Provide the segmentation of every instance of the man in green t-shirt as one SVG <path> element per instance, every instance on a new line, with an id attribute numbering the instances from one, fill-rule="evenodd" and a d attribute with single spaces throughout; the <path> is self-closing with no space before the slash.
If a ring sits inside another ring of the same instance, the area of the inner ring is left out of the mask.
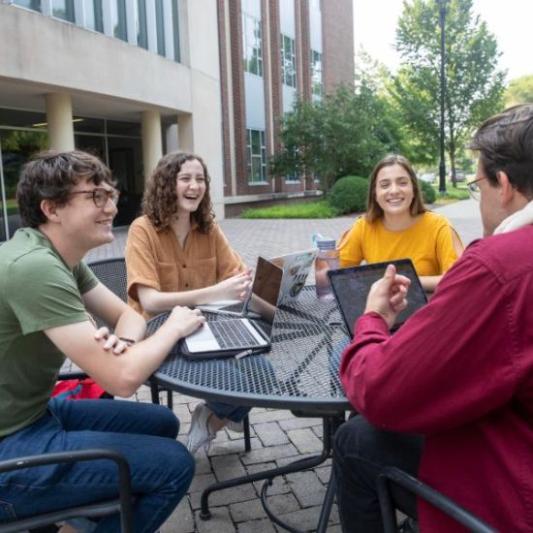
<path id="1" fill-rule="evenodd" d="M 117 211 L 118 191 L 114 188 L 109 169 L 94 156 L 79 151 L 61 152 L 41 153 L 23 168 L 17 191 L 20 214 L 26 227 L 17 231 L 11 240 L 0 247 L 0 460 L 42 453 L 93 448 L 115 449 L 126 457 L 131 469 L 136 531 L 153 532 L 166 520 L 188 488 L 194 471 L 193 459 L 176 439 L 179 422 L 169 409 L 149 404 L 104 400 L 50 400 L 50 393 L 66 355 L 110 393 L 119 396 L 129 397 L 159 366 L 178 339 L 197 329 L 205 321 L 199 312 L 179 307 L 174 308 L 165 324 L 150 338 L 143 340 L 146 325 L 144 319 L 98 281 L 81 260 L 90 249 L 113 240 L 112 223 Z M 84 504 L 116 496 L 116 471 L 107 461 L 77 463 L 73 466 L 52 466 L 0 474 L 0 522 L 37 513 Z M 101 519 L 95 526 L 97 531 L 119 530 L 118 515 Z M 92 314 L 115 326 L 113 331 L 95 328 Z"/>

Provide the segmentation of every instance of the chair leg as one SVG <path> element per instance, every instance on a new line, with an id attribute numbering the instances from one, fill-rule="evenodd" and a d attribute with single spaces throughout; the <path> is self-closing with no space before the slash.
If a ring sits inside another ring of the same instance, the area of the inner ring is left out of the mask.
<path id="1" fill-rule="evenodd" d="M 249 416 L 247 415 L 243 420 L 244 433 L 245 451 L 247 452 L 251 451 L 250 430 Z"/>
<path id="2" fill-rule="evenodd" d="M 167 389 L 167 406 L 171 411 L 173 408 L 173 391 L 169 389 Z"/>
<path id="3" fill-rule="evenodd" d="M 160 405 L 159 394 L 159 388 L 157 384 L 151 381 L 150 386 L 152 402 L 154 404 Z"/>

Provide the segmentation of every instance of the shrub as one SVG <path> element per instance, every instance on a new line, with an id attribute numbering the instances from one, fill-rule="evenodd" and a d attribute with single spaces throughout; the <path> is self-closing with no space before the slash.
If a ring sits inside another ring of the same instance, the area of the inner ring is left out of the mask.
<path id="1" fill-rule="evenodd" d="M 362 212 L 366 210 L 366 203 L 368 187 L 368 180 L 364 178 L 356 176 L 346 176 L 337 180 L 331 189 L 328 198 L 329 203 L 341 214 L 356 212 Z"/>
<path id="2" fill-rule="evenodd" d="M 435 190 L 432 185 L 426 182 L 418 180 L 419 185 L 421 189 L 423 200 L 425 204 L 431 204 L 435 202 L 436 198 L 436 194 Z"/>

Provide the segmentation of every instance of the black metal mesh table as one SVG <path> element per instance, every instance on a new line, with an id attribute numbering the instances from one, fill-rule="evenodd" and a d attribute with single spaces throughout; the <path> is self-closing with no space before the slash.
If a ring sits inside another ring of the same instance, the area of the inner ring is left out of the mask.
<path id="1" fill-rule="evenodd" d="M 202 516 L 209 519 L 208 496 L 212 491 L 260 479 L 267 479 L 263 490 L 262 499 L 266 510 L 272 520 L 290 531 L 296 531 L 277 520 L 266 506 L 266 487 L 274 476 L 314 467 L 331 455 L 331 441 L 336 428 L 344 420 L 345 412 L 351 408 L 342 389 L 338 375 L 340 354 L 349 338 L 335 301 L 321 301 L 316 298 L 314 287 L 307 286 L 291 306 L 280 306 L 275 317 L 272 333 L 272 344 L 270 352 L 238 359 L 189 360 L 181 355 L 178 343 L 152 378 L 158 383 L 171 389 L 208 400 L 217 400 L 236 405 L 259 406 L 285 409 L 308 416 L 323 417 L 324 427 L 323 451 L 319 456 L 302 460 L 288 466 L 216 484 L 206 490 L 202 496 Z M 328 493 L 317 531 L 325 530 L 334 493 L 328 489 Z M 156 331 L 166 319 L 167 313 L 152 319 L 148 324 L 148 336 Z M 206 313 L 207 320 L 218 320 L 228 316 Z"/>

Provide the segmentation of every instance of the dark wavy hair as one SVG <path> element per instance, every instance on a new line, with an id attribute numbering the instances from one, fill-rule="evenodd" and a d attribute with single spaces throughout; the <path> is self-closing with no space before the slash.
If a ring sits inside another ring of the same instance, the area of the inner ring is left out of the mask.
<path id="1" fill-rule="evenodd" d="M 421 214 L 427 211 L 424 205 L 416 174 L 409 160 L 403 156 L 396 154 L 391 154 L 384 157 L 374 168 L 369 178 L 366 218 L 370 223 L 384 216 L 383 210 L 379 205 L 376 199 L 376 187 L 377 177 L 381 169 L 387 166 L 398 165 L 404 168 L 410 178 L 412 184 L 414 196 L 410 208 L 411 215 L 414 216 Z"/>
<path id="2" fill-rule="evenodd" d="M 533 198 L 533 104 L 524 104 L 511 107 L 485 121 L 476 132 L 470 145 L 471 150 L 478 151 L 481 165 L 488 179 L 492 186 L 498 186 L 497 172 L 502 171 L 506 173 L 511 184 L 521 193 L 529 199 Z"/>
<path id="3" fill-rule="evenodd" d="M 81 181 L 89 181 L 98 186 L 103 182 L 113 186 L 115 185 L 109 168 L 94 155 L 78 150 L 64 152 L 49 150 L 37 154 L 23 167 L 17 187 L 16 197 L 23 225 L 36 228 L 45 223 L 47 219 L 40 206 L 42 200 L 52 200 L 59 206 L 65 205 L 68 201 L 73 187 Z"/>
<path id="4" fill-rule="evenodd" d="M 157 230 L 162 230 L 169 226 L 172 218 L 178 210 L 176 188 L 177 176 L 183 164 L 187 161 L 197 160 L 202 165 L 206 182 L 206 192 L 196 211 L 191 214 L 192 221 L 197 222 L 200 232 L 207 233 L 213 225 L 215 215 L 212 206 L 210 195 L 210 177 L 206 166 L 202 158 L 194 154 L 178 152 L 171 152 L 160 159 L 147 184 L 143 199 L 143 212 L 150 220 Z"/>

